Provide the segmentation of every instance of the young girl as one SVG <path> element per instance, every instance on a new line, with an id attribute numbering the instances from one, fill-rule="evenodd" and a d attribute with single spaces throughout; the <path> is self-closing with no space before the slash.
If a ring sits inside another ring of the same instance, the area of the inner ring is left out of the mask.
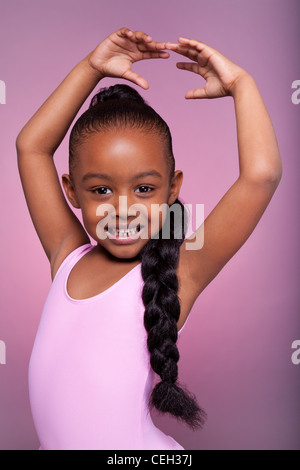
<path id="1" fill-rule="evenodd" d="M 18 165 L 26 199 L 33 222 L 50 263 L 53 282 L 44 307 L 30 362 L 29 373 L 30 398 L 33 416 L 42 449 L 184 449 L 181 445 L 154 426 L 149 411 L 151 405 L 176 417 L 194 428 L 203 424 L 205 413 L 198 405 L 194 397 L 177 383 L 179 353 L 176 344 L 178 333 L 182 328 L 197 297 L 249 237 L 270 201 L 281 177 L 281 162 L 276 140 L 270 119 L 254 80 L 247 72 L 204 43 L 180 37 L 177 43 L 158 43 L 144 33 L 122 28 L 109 36 L 76 66 L 24 127 L 17 137 Z M 102 90 L 94 96 L 89 109 L 76 121 L 70 136 L 69 175 L 63 174 L 62 183 L 67 197 L 73 207 L 81 209 L 84 229 L 64 198 L 53 161 L 53 156 L 79 109 L 99 81 L 105 77 L 120 77 L 147 89 L 147 81 L 130 69 L 134 62 L 145 59 L 170 57 L 167 50 L 186 56 L 192 62 L 178 62 L 178 68 L 199 74 L 206 80 L 205 87 L 189 91 L 186 95 L 187 99 L 233 96 L 236 111 L 240 174 L 237 180 L 205 220 L 205 243 L 201 249 L 192 250 L 187 247 L 204 228 L 199 228 L 189 239 L 185 238 L 183 218 L 172 216 L 171 209 L 177 207 L 183 216 L 183 206 L 178 199 L 183 175 L 175 168 L 170 131 L 167 125 L 133 88 L 126 85 L 117 85 Z M 166 225 L 169 229 L 169 236 L 162 236 Z M 98 242 L 94 246 L 89 237 Z"/>

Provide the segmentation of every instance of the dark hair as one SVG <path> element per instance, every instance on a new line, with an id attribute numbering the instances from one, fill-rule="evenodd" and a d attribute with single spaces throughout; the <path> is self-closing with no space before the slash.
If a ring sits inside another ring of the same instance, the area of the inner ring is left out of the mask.
<path id="1" fill-rule="evenodd" d="M 144 320 L 144 325 L 148 334 L 147 344 L 150 355 L 151 368 L 160 376 L 161 380 L 153 389 L 150 398 L 149 407 L 153 406 L 162 413 L 168 413 L 185 422 L 193 429 L 204 424 L 205 413 L 198 405 L 194 396 L 178 384 L 178 368 L 179 352 L 176 344 L 178 335 L 177 324 L 180 313 L 180 305 L 178 295 L 178 280 L 176 272 L 179 259 L 179 249 L 185 237 L 185 221 L 183 204 L 177 199 L 174 204 L 178 205 L 181 211 L 180 226 L 170 206 L 165 223 L 169 224 L 170 230 L 168 238 L 162 236 L 163 226 L 157 237 L 150 239 L 142 249 L 140 253 L 141 263 L 141 270 L 144 283 L 142 298 L 145 307 Z M 89 133 L 107 129 L 122 127 L 137 128 L 145 132 L 154 132 L 160 136 L 166 149 L 166 156 L 169 166 L 171 179 L 174 173 L 175 167 L 170 130 L 166 123 L 153 108 L 148 105 L 136 90 L 129 86 L 119 84 L 106 88 L 102 88 L 92 99 L 89 109 L 78 119 L 70 134 L 70 170 L 74 162 L 76 147 Z"/>
<path id="2" fill-rule="evenodd" d="M 145 132 L 154 132 L 160 136 L 162 140 L 166 145 L 167 163 L 169 164 L 170 176 L 174 174 L 175 164 L 172 148 L 172 138 L 168 127 L 161 117 L 157 114 L 153 108 L 148 105 L 137 91 L 128 85 L 118 84 L 107 88 L 103 88 L 92 98 L 89 109 L 82 114 L 76 122 L 70 134 L 69 153 L 69 166 L 71 174 L 76 162 L 76 147 L 90 134 L 99 131 L 114 128 L 135 128 Z"/>

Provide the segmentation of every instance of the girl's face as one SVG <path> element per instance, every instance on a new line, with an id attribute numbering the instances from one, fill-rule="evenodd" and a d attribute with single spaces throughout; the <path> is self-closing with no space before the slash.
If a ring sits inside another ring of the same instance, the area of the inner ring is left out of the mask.
<path id="1" fill-rule="evenodd" d="M 174 203 L 178 196 L 182 181 L 182 171 L 176 171 L 170 183 L 170 172 L 165 151 L 165 147 L 159 135 L 153 132 L 149 133 L 137 129 L 126 128 L 100 132 L 94 132 L 77 147 L 76 163 L 71 180 L 69 175 L 63 175 L 63 184 L 68 198 L 73 206 L 81 209 L 84 226 L 91 237 L 95 240 L 111 254 L 119 258 L 135 258 L 150 238 L 161 229 L 165 216 L 162 210 L 166 204 L 170 205 Z"/>

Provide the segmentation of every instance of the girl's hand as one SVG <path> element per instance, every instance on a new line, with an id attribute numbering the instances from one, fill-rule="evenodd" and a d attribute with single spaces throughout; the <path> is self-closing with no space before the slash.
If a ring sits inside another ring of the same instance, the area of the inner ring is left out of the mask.
<path id="1" fill-rule="evenodd" d="M 166 49 L 172 50 L 193 60 L 195 62 L 179 62 L 176 64 L 179 69 L 186 70 L 196 73 L 202 76 L 206 81 L 204 88 L 199 88 L 191 90 L 187 92 L 185 98 L 190 99 L 214 98 L 233 95 L 235 87 L 240 78 L 248 75 L 246 71 L 232 62 L 216 50 L 200 41 L 179 37 L 177 44 L 173 43 L 166 43 Z"/>
<path id="2" fill-rule="evenodd" d="M 132 63 L 145 59 L 160 58 L 169 58 L 169 53 L 162 50 L 166 48 L 166 43 L 161 43 L 153 41 L 151 37 L 145 33 L 139 31 L 133 32 L 127 28 L 122 28 L 108 36 L 105 40 L 100 43 L 97 47 L 89 56 L 89 64 L 96 70 L 100 77 L 117 77 L 125 79 L 135 83 L 145 89 L 149 87 L 147 81 L 141 76 L 131 70 Z"/>

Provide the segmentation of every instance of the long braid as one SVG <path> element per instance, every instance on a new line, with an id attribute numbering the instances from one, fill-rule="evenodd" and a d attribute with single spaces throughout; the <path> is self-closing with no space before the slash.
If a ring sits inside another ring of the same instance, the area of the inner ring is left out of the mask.
<path id="1" fill-rule="evenodd" d="M 193 428 L 204 425 L 205 412 L 199 408 L 194 397 L 177 384 L 179 352 L 176 344 L 178 335 L 177 324 L 180 314 L 180 303 L 178 297 L 178 279 L 176 274 L 179 258 L 179 250 L 184 238 L 184 234 L 179 240 L 174 237 L 174 220 L 169 218 L 170 226 L 170 239 L 160 238 L 152 239 L 145 245 L 141 252 L 142 263 L 141 267 L 144 284 L 142 295 L 142 299 L 145 307 L 144 324 L 148 334 L 147 344 L 150 355 L 151 368 L 160 376 L 161 380 L 153 389 L 150 399 L 150 404 L 163 413 L 168 413 L 184 421 Z M 176 199 L 175 203 L 180 205 L 183 216 L 184 207 L 180 201 Z"/>

